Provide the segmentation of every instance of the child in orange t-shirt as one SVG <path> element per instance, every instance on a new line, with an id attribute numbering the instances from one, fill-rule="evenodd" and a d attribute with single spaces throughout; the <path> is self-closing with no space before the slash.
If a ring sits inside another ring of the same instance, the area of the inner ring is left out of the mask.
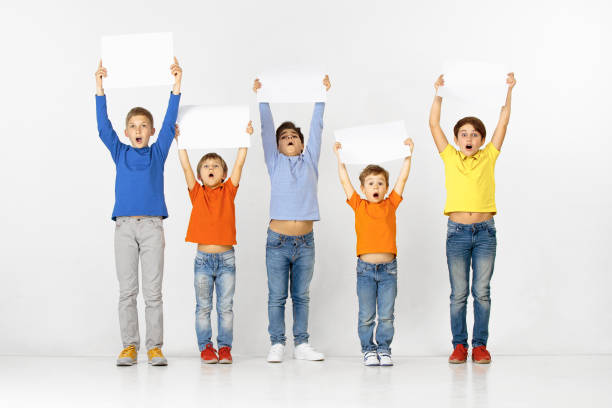
<path id="1" fill-rule="evenodd" d="M 222 157 L 215 153 L 208 153 L 201 158 L 197 166 L 197 177 L 203 184 L 197 183 L 186 150 L 179 148 L 179 157 L 185 176 L 193 208 L 185 240 L 198 244 L 194 267 L 196 300 L 196 331 L 201 358 L 204 363 L 232 363 L 231 349 L 233 338 L 233 298 L 235 286 L 235 259 L 233 246 L 236 242 L 235 208 L 234 202 L 247 152 L 247 148 L 240 148 L 230 177 L 226 182 L 227 166 Z M 217 294 L 218 331 L 217 342 L 219 349 L 218 357 L 211 340 L 212 332 L 210 317 L 212 308 L 213 288 Z M 246 131 L 250 135 L 254 132 L 250 121 Z M 180 135 L 177 125 L 176 138 Z"/>
<path id="2" fill-rule="evenodd" d="M 342 144 L 336 142 L 334 148 L 338 161 L 339 177 L 347 198 L 347 202 L 355 212 L 355 226 L 357 237 L 357 292 L 359 304 L 358 331 L 362 349 L 364 366 L 393 366 L 390 346 L 394 332 L 394 304 L 397 291 L 397 272 L 396 221 L 395 212 L 402 199 L 402 195 L 410 170 L 411 156 L 406 157 L 394 188 L 388 197 L 384 198 L 389 186 L 389 173 L 383 168 L 376 165 L 369 165 L 360 173 L 361 190 L 367 198 L 363 200 L 353 188 L 345 166 L 341 161 L 339 153 Z M 378 310 L 378 321 L 375 344 L 373 337 L 377 308 Z M 412 154 L 414 145 L 412 139 L 405 139 L 404 144 L 409 145 Z"/>

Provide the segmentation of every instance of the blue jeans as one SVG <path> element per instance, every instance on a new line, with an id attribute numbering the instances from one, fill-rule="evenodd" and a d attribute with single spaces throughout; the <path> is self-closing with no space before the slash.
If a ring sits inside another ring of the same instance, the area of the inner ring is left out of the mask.
<path id="1" fill-rule="evenodd" d="M 218 331 L 217 342 L 218 348 L 232 346 L 233 336 L 233 297 L 235 289 L 235 260 L 234 249 L 221 253 L 207 253 L 198 251 L 194 262 L 194 282 L 196 298 L 195 324 L 199 349 L 204 350 L 207 344 L 211 344 L 212 330 L 210 316 L 212 308 L 213 288 L 216 288 L 216 304 L 218 320 Z"/>
<path id="2" fill-rule="evenodd" d="M 388 263 L 376 264 L 365 262 L 358 258 L 357 263 L 357 292 L 359 305 L 358 326 L 358 333 L 361 344 L 362 352 L 373 351 L 391 353 L 390 345 L 394 334 L 394 305 L 397 292 L 397 258 Z M 376 345 L 373 340 L 374 324 L 378 308 L 378 322 L 376 330 Z"/>
<path id="3" fill-rule="evenodd" d="M 466 310 L 470 279 L 470 263 L 473 270 L 473 274 L 471 290 L 473 299 L 474 317 L 474 323 L 472 339 L 472 346 L 477 347 L 482 345 L 486 346 L 488 338 L 488 327 L 490 312 L 490 281 L 493 273 L 497 242 L 495 224 L 493 219 L 481 223 L 467 224 L 455 223 L 449 219 L 446 246 L 447 260 L 451 287 L 450 304 L 451 329 L 453 337 L 453 347 L 462 344 L 467 348 Z"/>
<path id="4" fill-rule="evenodd" d="M 293 306 L 293 333 L 295 346 L 308 342 L 309 287 L 313 276 L 315 255 L 314 240 L 313 232 L 300 236 L 289 236 L 277 233 L 268 229 L 266 248 L 266 262 L 269 294 L 268 298 L 269 336 L 272 344 L 286 344 L 285 327 L 285 306 L 289 287 Z"/>

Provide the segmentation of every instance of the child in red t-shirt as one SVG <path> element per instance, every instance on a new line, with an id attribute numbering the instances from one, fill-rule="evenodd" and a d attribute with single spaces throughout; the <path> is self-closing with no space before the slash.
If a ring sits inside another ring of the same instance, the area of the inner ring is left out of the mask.
<path id="1" fill-rule="evenodd" d="M 228 167 L 222 157 L 215 153 L 208 153 L 201 158 L 197 166 L 197 178 L 202 182 L 201 186 L 196 180 L 186 150 L 179 148 L 179 157 L 189 191 L 189 195 L 193 206 L 185 241 L 198 244 L 194 268 L 194 282 L 196 297 L 196 330 L 201 357 L 204 363 L 232 363 L 231 351 L 233 336 L 233 298 L 235 286 L 235 259 L 233 246 L 236 242 L 235 210 L 234 202 L 247 152 L 247 148 L 240 148 L 230 177 L 226 180 Z M 217 343 L 219 350 L 218 357 L 211 340 L 212 332 L 210 317 L 212 307 L 213 289 L 216 289 L 217 297 L 218 330 Z M 246 131 L 250 135 L 254 132 L 250 121 Z M 177 125 L 176 138 L 180 134 Z"/>

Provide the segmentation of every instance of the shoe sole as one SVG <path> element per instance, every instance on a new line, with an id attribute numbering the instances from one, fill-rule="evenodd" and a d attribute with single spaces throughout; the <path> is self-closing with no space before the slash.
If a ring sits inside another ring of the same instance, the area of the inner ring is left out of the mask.
<path id="1" fill-rule="evenodd" d="M 137 361 L 129 362 L 121 362 L 117 361 L 116 364 L 116 366 L 131 366 L 137 364 Z"/>
<path id="2" fill-rule="evenodd" d="M 395 364 L 380 364 L 380 366 L 385 367 L 390 367 L 394 365 Z"/>
<path id="3" fill-rule="evenodd" d="M 231 364 L 234 362 L 231 360 L 219 360 L 219 362 L 217 363 L 222 364 Z"/>
<path id="4" fill-rule="evenodd" d="M 147 363 L 152 366 L 166 366 L 168 365 L 167 361 L 158 362 L 154 362 L 150 361 Z"/>
<path id="5" fill-rule="evenodd" d="M 202 363 L 205 364 L 217 364 L 218 362 L 218 360 L 202 360 Z"/>
<path id="6" fill-rule="evenodd" d="M 466 363 L 467 359 L 465 360 L 449 360 L 447 361 L 451 364 L 462 364 Z"/>
<path id="7" fill-rule="evenodd" d="M 490 364 L 491 362 L 490 358 L 485 360 L 473 360 L 473 363 L 478 364 Z"/>

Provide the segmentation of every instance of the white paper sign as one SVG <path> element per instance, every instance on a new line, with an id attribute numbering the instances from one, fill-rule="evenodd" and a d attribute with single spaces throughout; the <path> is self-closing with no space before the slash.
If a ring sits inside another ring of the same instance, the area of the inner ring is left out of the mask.
<path id="1" fill-rule="evenodd" d="M 170 72 L 170 67 L 173 63 L 173 40 L 172 33 L 149 33 L 129 35 L 107 36 L 101 38 L 101 56 L 104 67 L 108 69 L 108 75 L 104 80 L 104 88 L 120 88 L 149 86 L 172 85 L 174 80 Z"/>
<path id="2" fill-rule="evenodd" d="M 337 130 L 335 132 L 335 139 L 343 145 L 340 151 L 341 159 L 343 163 L 352 164 L 362 164 L 379 163 L 404 158 L 411 155 L 409 146 L 404 144 L 407 134 L 404 121 L 398 121 L 386 123 L 362 126 Z"/>
<path id="3" fill-rule="evenodd" d="M 200 149 L 250 147 L 250 136 L 246 131 L 250 115 L 248 105 L 221 106 L 207 106 L 187 105 L 179 108 L 178 121 L 180 132 L 178 143 L 180 149 Z"/>
<path id="4" fill-rule="evenodd" d="M 262 85 L 257 94 L 257 98 L 258 102 L 282 103 L 297 103 L 320 102 L 325 102 L 327 92 L 323 82 L 325 74 L 321 73 L 288 72 L 282 73 L 276 73 L 268 72 L 258 76 Z"/>
<path id="5" fill-rule="evenodd" d="M 503 105 L 507 90 L 507 86 L 505 81 L 508 71 L 502 64 L 498 64 L 474 61 L 455 61 L 445 63 L 444 75 L 445 85 L 439 88 L 438 94 L 443 97 L 452 98 L 462 101 L 468 102 L 475 101 L 486 101 Z"/>

